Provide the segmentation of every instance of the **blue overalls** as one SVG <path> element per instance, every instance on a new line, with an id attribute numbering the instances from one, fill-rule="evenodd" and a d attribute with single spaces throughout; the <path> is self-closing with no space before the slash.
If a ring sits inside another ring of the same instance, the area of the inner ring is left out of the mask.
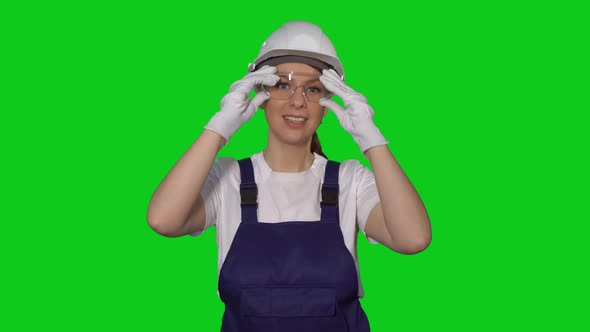
<path id="1" fill-rule="evenodd" d="M 240 190 L 242 219 L 219 275 L 219 294 L 225 305 L 221 332 L 370 332 L 369 322 L 358 299 L 358 284 L 356 267 L 351 254 L 345 244 L 339 223 L 338 196 L 338 182 L 339 162 L 328 161 L 322 188 L 321 221 L 293 221 L 274 223 L 259 223 L 257 216 L 257 191 L 251 159 L 238 160 L 241 176 Z"/>

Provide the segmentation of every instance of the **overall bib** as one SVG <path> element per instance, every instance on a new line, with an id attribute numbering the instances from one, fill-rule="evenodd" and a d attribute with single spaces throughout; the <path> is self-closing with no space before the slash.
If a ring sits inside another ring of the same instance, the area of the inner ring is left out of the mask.
<path id="1" fill-rule="evenodd" d="M 369 323 L 358 299 L 358 284 L 356 267 L 352 256 L 345 244 L 339 222 L 338 197 L 338 181 L 339 163 L 328 160 L 322 190 L 321 217 L 319 221 L 293 221 L 274 223 L 259 223 L 257 216 L 257 190 L 251 159 L 238 160 L 241 176 L 240 190 L 242 219 L 219 275 L 219 294 L 225 305 L 221 332 L 370 332 Z"/>

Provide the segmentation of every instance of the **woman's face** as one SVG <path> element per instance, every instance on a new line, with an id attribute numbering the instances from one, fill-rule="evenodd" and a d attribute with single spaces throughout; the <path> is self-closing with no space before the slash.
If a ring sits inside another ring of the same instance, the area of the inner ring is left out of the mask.
<path id="1" fill-rule="evenodd" d="M 281 80 L 275 85 L 274 89 L 287 89 L 290 87 L 300 86 L 289 99 L 280 99 L 274 98 L 271 92 L 271 98 L 266 101 L 266 105 L 264 106 L 265 114 L 269 127 L 269 139 L 273 138 L 288 144 L 305 144 L 309 142 L 313 134 L 321 123 L 322 119 L 326 114 L 326 108 L 322 106 L 317 102 L 307 100 L 303 94 L 304 86 L 310 91 L 320 91 L 316 88 L 326 90 L 318 79 L 321 74 L 316 68 L 302 63 L 284 63 L 276 66 L 278 74 L 293 72 L 291 80 L 286 76 L 281 75 Z"/>

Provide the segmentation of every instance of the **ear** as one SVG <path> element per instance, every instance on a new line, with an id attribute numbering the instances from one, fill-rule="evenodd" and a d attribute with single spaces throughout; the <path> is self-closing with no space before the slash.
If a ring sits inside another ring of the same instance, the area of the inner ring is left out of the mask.
<path id="1" fill-rule="evenodd" d="M 324 106 L 323 108 L 323 112 L 324 112 L 323 116 L 324 118 L 327 114 L 327 107 Z"/>

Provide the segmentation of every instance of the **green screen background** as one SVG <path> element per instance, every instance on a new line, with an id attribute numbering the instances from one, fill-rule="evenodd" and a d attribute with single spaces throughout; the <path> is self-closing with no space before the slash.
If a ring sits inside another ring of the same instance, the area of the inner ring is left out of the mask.
<path id="1" fill-rule="evenodd" d="M 320 25 L 333 42 L 346 71 L 347 85 L 364 94 L 375 111 L 375 122 L 389 142 L 391 150 L 423 199 L 432 223 L 433 241 L 426 251 L 408 257 L 368 243 L 361 233 L 358 246 L 361 274 L 366 296 L 361 301 L 374 331 L 588 330 L 588 120 L 588 9 L 569 2 L 407 2 L 390 4 L 323 2 L 236 3 L 226 2 L 90 2 L 0 4 L 2 184 L 2 261 L 0 329 L 6 331 L 83 330 L 219 331 L 224 307 L 217 294 L 217 252 L 214 227 L 198 237 L 165 238 L 152 231 L 145 222 L 149 198 L 170 169 L 196 139 L 232 83 L 243 76 L 265 38 L 287 20 L 307 20 Z M 325 153 L 333 160 L 357 159 L 371 167 L 331 112 L 319 131 Z M 266 125 L 261 111 L 237 133 L 219 155 L 242 158 L 263 150 L 266 140 Z"/>

